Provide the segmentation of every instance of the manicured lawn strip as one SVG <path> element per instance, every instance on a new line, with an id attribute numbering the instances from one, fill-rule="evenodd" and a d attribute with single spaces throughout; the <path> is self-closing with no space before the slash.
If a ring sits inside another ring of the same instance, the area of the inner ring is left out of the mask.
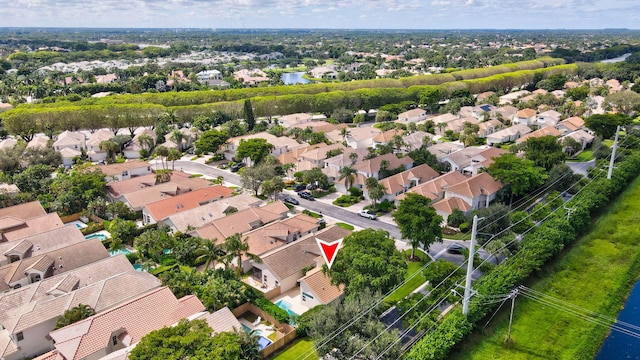
<path id="1" fill-rule="evenodd" d="M 529 287 L 583 308 L 609 316 L 615 317 L 634 283 L 640 267 L 640 230 L 636 225 L 640 220 L 640 177 L 636 179 L 619 198 L 617 202 L 604 213 L 593 226 L 593 231 L 578 241 L 572 248 L 565 251 L 558 260 L 544 267 L 538 276 L 541 280 L 533 280 Z M 501 312 L 485 330 L 485 336 L 477 330 L 455 348 L 448 358 L 455 359 L 556 359 L 593 358 L 608 332 L 607 328 L 593 324 L 523 297 L 517 297 L 511 338 L 513 342 L 507 346 L 504 342 L 508 327 L 508 305 Z"/>
<path id="2" fill-rule="evenodd" d="M 335 225 L 347 230 L 353 231 L 354 230 L 354 226 L 351 225 L 346 223 L 339 222 L 335 224 Z"/>
<path id="3" fill-rule="evenodd" d="M 415 276 L 410 280 L 388 296 L 385 300 L 388 303 L 393 303 L 402 299 L 413 291 L 426 281 L 425 277 L 420 273 Z M 428 258 L 426 254 L 416 251 L 416 256 L 420 257 L 422 261 L 408 261 L 408 267 L 407 272 L 404 279 L 407 279 L 415 273 L 419 271 L 427 260 Z M 410 251 L 405 251 L 404 253 L 407 257 L 410 255 Z"/>
<path id="4" fill-rule="evenodd" d="M 311 338 L 308 337 L 298 340 L 292 345 L 275 357 L 273 360 L 293 360 L 298 359 L 307 354 L 314 348 L 313 341 Z M 305 359 L 314 360 L 320 359 L 314 349 L 313 354 L 310 355 Z"/>

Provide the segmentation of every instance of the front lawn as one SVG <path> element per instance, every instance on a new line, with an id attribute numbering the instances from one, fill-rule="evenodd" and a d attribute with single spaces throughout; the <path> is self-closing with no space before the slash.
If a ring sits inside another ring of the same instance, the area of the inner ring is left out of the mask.
<path id="1" fill-rule="evenodd" d="M 560 256 L 558 260 L 544 267 L 527 286 L 568 303 L 610 317 L 616 317 L 640 271 L 640 229 L 637 225 L 640 220 L 640 178 L 637 178 L 606 212 L 593 225 L 593 230 Z M 599 326 L 532 300 L 518 297 L 516 301 L 511 338 L 512 342 L 508 345 L 504 343 L 509 321 L 508 305 L 496 316 L 482 333 L 476 331 L 458 346 L 448 358 L 455 359 L 593 359 L 609 330 L 606 326 Z"/>
<path id="2" fill-rule="evenodd" d="M 340 222 L 339 222 L 335 224 L 335 225 L 347 230 L 352 231 L 354 230 L 354 226 L 351 225 L 346 223 Z"/>
<path id="3" fill-rule="evenodd" d="M 385 300 L 388 303 L 394 303 L 404 298 L 426 281 L 425 277 L 420 273 L 419 273 L 395 291 L 388 296 Z M 415 255 L 420 258 L 420 261 L 407 261 L 408 266 L 406 275 L 405 276 L 405 280 L 407 279 L 420 270 L 429 258 L 428 255 L 417 249 Z M 403 252 L 403 253 L 408 260 L 411 253 L 410 249 Z"/>
<path id="4" fill-rule="evenodd" d="M 273 360 L 292 360 L 304 358 L 308 355 L 310 355 L 305 359 L 314 360 L 320 359 L 319 358 L 314 348 L 314 344 L 312 339 L 308 337 L 300 339 L 295 342 L 285 350 L 276 356 Z"/>
<path id="5" fill-rule="evenodd" d="M 575 157 L 571 158 L 568 159 L 568 161 L 582 162 L 586 162 L 594 159 L 593 151 L 591 150 L 584 150 Z"/>

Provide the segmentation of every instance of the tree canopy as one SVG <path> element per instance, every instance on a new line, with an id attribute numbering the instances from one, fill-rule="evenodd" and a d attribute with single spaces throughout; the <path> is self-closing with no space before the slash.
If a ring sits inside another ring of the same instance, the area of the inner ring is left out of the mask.
<path id="1" fill-rule="evenodd" d="M 394 241 L 386 231 L 368 228 L 364 230 L 355 232 L 344 238 L 343 247 L 336 256 L 334 263 L 328 272 L 333 284 L 345 284 L 345 291 L 349 294 L 353 294 L 368 288 L 375 292 L 386 293 L 397 285 L 404 281 L 404 276 L 407 266 L 402 255 L 397 249 Z"/>
<path id="2" fill-rule="evenodd" d="M 229 137 L 226 131 L 222 130 L 211 129 L 206 131 L 202 133 L 200 137 L 195 143 L 197 153 L 208 153 L 206 152 L 214 153 L 218 151 L 222 145 L 224 145 L 229 138 Z"/>
<path id="3" fill-rule="evenodd" d="M 399 228 L 403 237 L 409 239 L 412 249 L 411 257 L 414 257 L 415 250 L 418 246 L 422 245 L 424 249 L 428 250 L 429 246 L 436 241 L 442 241 L 442 231 L 441 224 L 443 220 L 441 216 L 437 214 L 435 210 L 431 205 L 431 200 L 419 194 L 407 193 L 405 198 L 401 201 L 397 209 L 392 216 Z"/>
<path id="4" fill-rule="evenodd" d="M 624 114 L 614 114 L 609 113 L 605 114 L 596 114 L 589 117 L 585 121 L 585 126 L 593 131 L 604 139 L 608 139 L 614 136 L 617 126 L 624 126 L 629 124 L 632 119 L 628 116 Z"/>
<path id="5" fill-rule="evenodd" d="M 248 157 L 254 164 L 258 164 L 261 160 L 265 158 L 274 147 L 275 146 L 265 141 L 267 139 L 259 138 L 246 139 L 248 140 L 242 139 L 235 154 L 236 160 L 240 161 Z"/>
<path id="6" fill-rule="evenodd" d="M 537 166 L 542 167 L 546 170 L 550 169 L 555 165 L 564 162 L 566 155 L 563 151 L 562 145 L 555 136 L 544 136 L 542 137 L 532 137 L 527 140 L 525 152 L 527 159 L 532 161 Z"/>
<path id="7" fill-rule="evenodd" d="M 547 177 L 543 168 L 534 165 L 532 160 L 519 158 L 515 154 L 507 153 L 499 157 L 495 158 L 493 163 L 486 169 L 488 173 L 497 180 L 506 185 L 507 184 L 511 186 L 511 191 L 515 196 L 523 195 L 532 190 L 542 185 Z"/>

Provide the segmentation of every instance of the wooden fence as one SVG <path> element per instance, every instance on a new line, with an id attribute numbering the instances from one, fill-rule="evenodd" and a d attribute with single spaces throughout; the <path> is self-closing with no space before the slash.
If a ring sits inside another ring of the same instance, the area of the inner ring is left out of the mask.
<path id="1" fill-rule="evenodd" d="M 248 302 L 236 308 L 233 311 L 234 316 L 241 317 L 245 312 L 250 312 L 273 324 L 275 328 L 279 329 L 278 333 L 285 334 L 277 337 L 276 341 L 271 344 L 262 350 L 262 354 L 265 358 L 282 348 L 294 340 L 297 334 L 295 328 L 288 324 L 279 322 L 269 314 L 254 304 Z"/>

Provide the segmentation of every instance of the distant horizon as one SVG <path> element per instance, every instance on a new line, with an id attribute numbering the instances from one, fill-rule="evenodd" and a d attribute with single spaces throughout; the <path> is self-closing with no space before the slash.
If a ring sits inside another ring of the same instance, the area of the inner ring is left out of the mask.
<path id="1" fill-rule="evenodd" d="M 348 31 L 413 31 L 417 32 L 424 31 L 628 31 L 632 32 L 636 31 L 640 31 L 640 28 L 317 28 L 275 27 L 271 28 L 265 27 L 244 28 L 234 27 L 221 27 L 217 28 L 201 27 L 99 27 L 77 26 L 0 26 L 1 30 L 14 29 L 28 29 L 32 30 L 45 29 L 86 30 L 200 30 L 208 30 L 215 31 L 222 30 L 227 31 L 231 30 L 236 31 L 299 31 L 303 30 L 324 31 L 333 31 L 337 30 Z"/>
<path id="2" fill-rule="evenodd" d="M 494 29 L 517 29 L 528 30 L 557 29 L 571 30 L 621 28 L 637 29 L 640 21 L 640 3 L 630 0 L 531 0 L 524 2 L 515 0 L 289 0 L 285 2 L 274 0 L 134 0 L 125 2 L 116 0 L 70 0 L 62 2 L 58 0 L 20 1 L 0 0 L 2 11 L 0 22 L 5 27 L 129 29 L 133 28 L 150 29 L 358 29 L 366 30 L 381 29 L 399 30 Z"/>

